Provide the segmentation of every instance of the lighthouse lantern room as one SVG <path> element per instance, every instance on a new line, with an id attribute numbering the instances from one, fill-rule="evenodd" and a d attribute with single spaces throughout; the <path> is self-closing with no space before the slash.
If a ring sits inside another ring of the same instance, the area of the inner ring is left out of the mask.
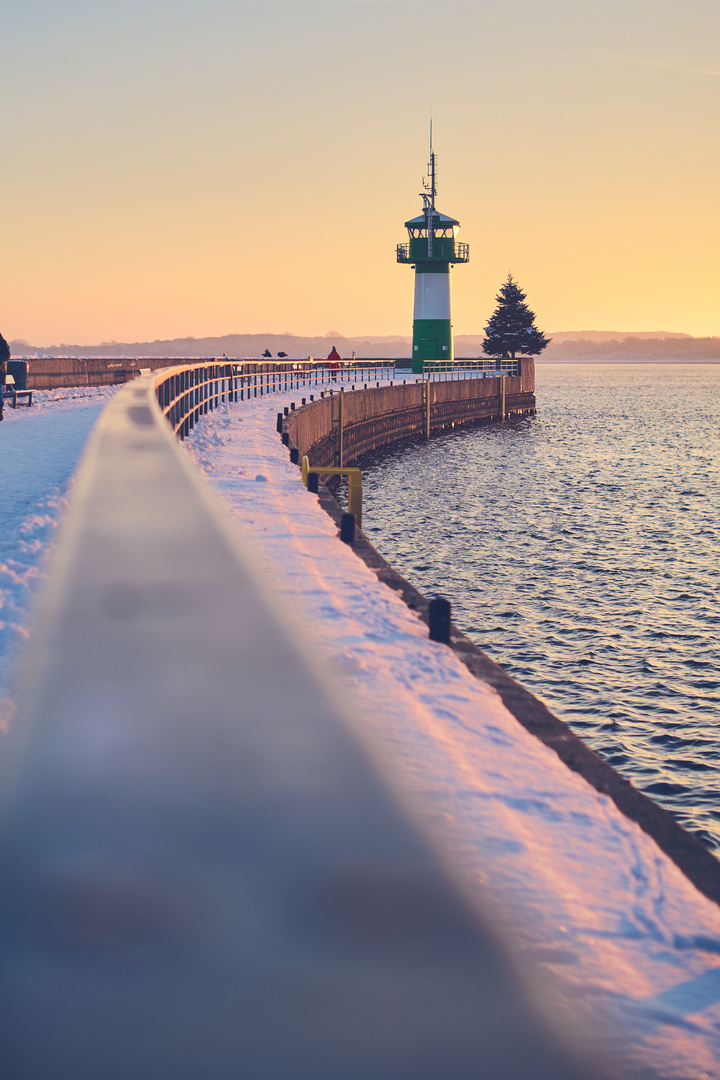
<path id="1" fill-rule="evenodd" d="M 413 371 L 418 372 L 453 362 L 454 356 L 451 312 L 450 269 L 453 264 L 469 262 L 469 245 L 458 241 L 457 234 L 460 222 L 436 210 L 436 156 L 433 150 L 431 128 L 430 160 L 427 179 L 423 179 L 423 209 L 421 214 L 405 223 L 409 238 L 408 242 L 397 245 L 397 260 L 401 263 L 413 264 L 415 271 L 415 288 L 412 355 Z"/>

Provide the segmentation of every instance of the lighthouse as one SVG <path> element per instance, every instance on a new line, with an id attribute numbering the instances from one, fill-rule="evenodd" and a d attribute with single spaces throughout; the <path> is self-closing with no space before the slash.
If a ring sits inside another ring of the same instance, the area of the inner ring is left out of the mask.
<path id="1" fill-rule="evenodd" d="M 415 285 L 412 352 L 412 370 L 418 373 L 454 360 L 451 311 L 450 269 L 454 264 L 469 262 L 469 245 L 457 241 L 457 232 L 461 222 L 436 210 L 436 156 L 433 150 L 431 127 L 430 156 L 427 177 L 423 181 L 423 209 L 421 214 L 405 222 L 409 240 L 397 246 L 397 262 L 413 265 L 415 270 Z"/>

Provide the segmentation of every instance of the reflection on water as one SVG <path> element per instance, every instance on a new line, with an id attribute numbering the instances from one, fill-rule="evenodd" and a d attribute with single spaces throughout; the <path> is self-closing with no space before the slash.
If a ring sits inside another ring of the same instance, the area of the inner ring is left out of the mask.
<path id="1" fill-rule="evenodd" d="M 720 613 L 718 604 L 720 512 L 720 365 L 537 365 L 537 417 L 476 427 L 390 453 L 370 464 L 365 474 L 365 527 L 378 549 L 423 592 L 451 598 L 456 622 L 475 642 L 542 699 L 607 760 L 716 848 L 720 848 Z"/>

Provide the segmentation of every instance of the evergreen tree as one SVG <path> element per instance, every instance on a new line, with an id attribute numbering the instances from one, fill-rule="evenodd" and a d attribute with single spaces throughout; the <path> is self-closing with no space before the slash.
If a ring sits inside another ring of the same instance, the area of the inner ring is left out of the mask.
<path id="1" fill-rule="evenodd" d="M 524 355 L 537 355 L 549 344 L 550 339 L 534 327 L 535 314 L 524 302 L 527 296 L 509 274 L 507 281 L 502 285 L 496 298 L 497 308 L 484 329 L 487 336 L 483 344 L 483 352 L 489 355 L 515 359 L 516 353 Z"/>

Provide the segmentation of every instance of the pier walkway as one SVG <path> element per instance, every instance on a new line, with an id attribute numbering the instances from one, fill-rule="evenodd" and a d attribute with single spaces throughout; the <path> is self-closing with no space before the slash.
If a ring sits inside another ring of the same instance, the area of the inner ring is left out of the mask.
<path id="1" fill-rule="evenodd" d="M 151 375 L 123 389 L 106 409 L 86 454 L 23 683 L 17 720 L 3 749 L 5 902 L 1 930 L 8 959 L 2 977 L 7 1075 L 92 1077 L 265 1078 L 432 1080 L 486 1075 L 494 1080 L 590 1076 L 568 1045 L 604 1052 L 599 1076 L 714 1076 L 718 1058 L 720 914 L 640 830 L 515 722 L 492 689 L 472 677 L 448 648 L 428 642 L 425 626 L 339 540 L 332 521 L 303 486 L 275 431 L 274 416 L 298 391 L 221 407 L 204 416 L 186 446 L 228 510 L 224 517 L 172 441 L 157 408 Z"/>

